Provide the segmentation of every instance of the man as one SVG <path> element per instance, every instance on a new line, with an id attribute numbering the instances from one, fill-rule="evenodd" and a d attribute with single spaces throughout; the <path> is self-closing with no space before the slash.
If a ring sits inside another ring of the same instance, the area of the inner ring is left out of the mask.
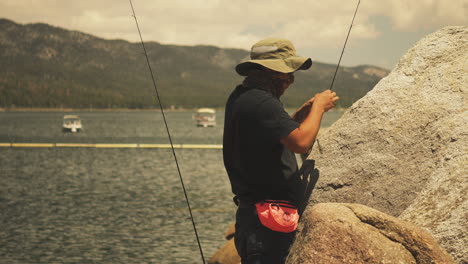
<path id="1" fill-rule="evenodd" d="M 316 95 L 310 99 L 290 117 L 284 109 L 279 99 L 284 92 L 294 81 L 294 71 L 311 68 L 312 63 L 311 59 L 296 56 L 295 48 L 290 41 L 283 39 L 269 38 L 254 44 L 251 50 L 251 60 L 237 65 L 236 72 L 242 76 L 246 76 L 244 82 L 233 91 L 228 100 L 226 106 L 223 146 L 224 161 L 238 208 L 236 215 L 236 223 L 235 244 L 243 264 L 262 263 L 271 264 L 284 262 L 294 238 L 294 232 L 287 233 L 274 231 L 261 223 L 256 206 L 268 200 L 285 201 L 292 207 L 298 207 L 303 200 L 295 153 L 307 153 L 312 146 L 318 133 L 323 113 L 334 107 L 338 98 L 335 93 L 328 90 Z"/>

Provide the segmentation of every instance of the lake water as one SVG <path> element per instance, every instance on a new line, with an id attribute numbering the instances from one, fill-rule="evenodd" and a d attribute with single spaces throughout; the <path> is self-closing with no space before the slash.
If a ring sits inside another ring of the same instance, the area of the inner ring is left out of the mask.
<path id="1" fill-rule="evenodd" d="M 78 148 L 20 148 L 0 147 L 0 263 L 202 263 L 171 149 L 116 149 Z M 152 143 L 169 144 L 161 112 L 77 112 L 82 119 L 84 131 L 79 133 L 62 133 L 61 126 L 63 115 L 70 113 L 54 112 L 0 112 L 0 143 Z M 222 161 L 222 149 L 175 149 L 192 209 L 206 260 L 225 243 L 224 233 L 229 225 L 234 222 L 235 207 L 233 203 L 228 179 Z M 166 115 L 174 144 L 222 144 L 223 112 L 217 114 L 218 127 L 210 128 L 196 128 L 190 112 L 168 112 Z M 342 112 L 330 112 L 325 115 L 323 126 L 328 126 L 341 116 Z"/>

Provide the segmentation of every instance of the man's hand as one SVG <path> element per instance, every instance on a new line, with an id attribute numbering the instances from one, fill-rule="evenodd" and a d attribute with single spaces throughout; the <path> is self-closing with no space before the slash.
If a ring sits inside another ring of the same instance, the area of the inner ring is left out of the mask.
<path id="1" fill-rule="evenodd" d="M 326 112 L 336 106 L 336 102 L 340 99 L 339 98 L 334 91 L 333 93 L 331 90 L 326 90 L 321 93 L 316 94 L 313 99 L 314 99 L 314 107 L 316 107 Z"/>
<path id="2" fill-rule="evenodd" d="M 314 101 L 319 101 L 316 103 L 318 108 L 320 108 L 325 112 L 335 107 L 336 103 L 339 99 L 339 98 L 334 91 L 333 93 L 331 90 L 325 90 L 324 92 L 316 94 L 315 96 L 304 103 L 292 116 L 293 119 L 298 122 L 301 123 L 305 120 L 311 110 L 314 103 Z"/>
<path id="3" fill-rule="evenodd" d="M 335 103 L 340 99 L 336 95 L 336 93 L 329 90 L 324 91 L 324 92 L 317 94 L 298 109 L 292 118 L 301 123 L 299 127 L 291 132 L 289 135 L 279 141 L 293 152 L 300 153 L 306 153 L 312 146 L 315 140 L 319 130 L 322 117 L 324 112 L 326 112 L 335 106 Z"/>

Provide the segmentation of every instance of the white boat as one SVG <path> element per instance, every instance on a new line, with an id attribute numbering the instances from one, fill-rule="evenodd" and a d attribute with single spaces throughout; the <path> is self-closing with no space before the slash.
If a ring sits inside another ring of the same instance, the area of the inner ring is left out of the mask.
<path id="1" fill-rule="evenodd" d="M 198 127 L 212 127 L 216 126 L 216 113 L 215 109 L 209 108 L 198 108 L 196 112 L 193 117 L 196 121 L 197 128 Z"/>
<path id="2" fill-rule="evenodd" d="M 63 128 L 62 128 L 64 132 L 70 132 L 74 133 L 79 131 L 83 129 L 80 117 L 77 115 L 65 115 L 63 118 Z"/>

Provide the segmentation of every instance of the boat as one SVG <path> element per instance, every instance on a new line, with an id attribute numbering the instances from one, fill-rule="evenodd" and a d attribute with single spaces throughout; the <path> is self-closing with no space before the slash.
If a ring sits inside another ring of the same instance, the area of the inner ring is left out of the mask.
<path id="1" fill-rule="evenodd" d="M 215 109 L 209 108 L 199 108 L 193 116 L 193 119 L 196 120 L 196 126 L 199 127 L 212 127 L 216 126 L 216 113 Z"/>
<path id="2" fill-rule="evenodd" d="M 81 131 L 83 129 L 81 120 L 79 116 L 77 115 L 65 115 L 63 118 L 63 129 L 62 127 L 63 132 L 71 132 L 73 133 Z"/>

